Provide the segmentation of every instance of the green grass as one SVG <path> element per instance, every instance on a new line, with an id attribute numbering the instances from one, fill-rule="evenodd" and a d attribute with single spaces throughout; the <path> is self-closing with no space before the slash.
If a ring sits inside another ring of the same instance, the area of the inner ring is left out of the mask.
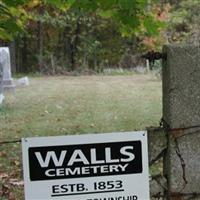
<path id="1" fill-rule="evenodd" d="M 123 75 L 127 76 L 139 74 L 140 73 L 138 73 L 132 69 L 128 69 L 116 68 L 104 68 L 103 72 L 102 73 L 103 75 L 116 76 L 120 76 L 118 75 L 125 76 Z"/>
<path id="2" fill-rule="evenodd" d="M 161 116 L 161 82 L 150 75 L 135 75 L 128 76 L 97 76 L 63 77 L 32 77 L 30 80 L 30 86 L 17 88 L 15 93 L 6 93 L 6 102 L 0 109 L 0 141 L 13 140 L 23 137 L 77 134 L 107 132 L 124 131 L 143 130 L 149 126 L 157 126 Z M 12 178 L 22 179 L 20 144 L 11 145 L 6 145 L 0 146 L 0 186 L 5 183 L 9 185 L 9 179 Z M 23 192 L 22 187 L 16 186 L 10 186 L 10 191 L 16 200 L 23 200 Z M 1 173 L 5 173 L 10 177 L 1 180 Z M 6 195 L 1 199 L 9 199 Z"/>

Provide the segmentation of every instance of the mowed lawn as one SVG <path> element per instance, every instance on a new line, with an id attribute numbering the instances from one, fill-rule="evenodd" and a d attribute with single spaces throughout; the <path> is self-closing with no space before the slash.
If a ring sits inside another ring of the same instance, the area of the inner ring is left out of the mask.
<path id="1" fill-rule="evenodd" d="M 161 81 L 150 75 L 133 75 L 131 76 L 94 76 L 66 77 L 50 77 L 30 78 L 30 86 L 26 87 L 18 87 L 15 93 L 7 93 L 5 104 L 0 110 L 0 141 L 15 140 L 25 137 L 59 135 L 111 132 L 126 131 L 143 130 L 147 127 L 152 126 L 157 126 L 161 117 Z M 6 145 L 0 145 L 0 200 L 9 199 L 9 195 L 14 199 L 19 200 L 23 199 L 23 186 L 19 184 L 22 179 L 21 153 L 20 144 L 8 144 Z"/>

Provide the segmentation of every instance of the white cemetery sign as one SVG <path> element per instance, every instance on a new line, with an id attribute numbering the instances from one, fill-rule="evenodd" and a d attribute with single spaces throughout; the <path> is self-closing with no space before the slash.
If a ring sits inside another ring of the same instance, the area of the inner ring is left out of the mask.
<path id="1" fill-rule="evenodd" d="M 46 137 L 36 138 L 26 138 L 22 139 L 24 177 L 25 189 L 25 200 L 83 200 L 120 200 L 124 199 L 135 200 L 149 200 L 149 182 L 148 163 L 147 140 L 147 133 L 144 131 L 140 132 L 115 133 L 73 136 Z"/>

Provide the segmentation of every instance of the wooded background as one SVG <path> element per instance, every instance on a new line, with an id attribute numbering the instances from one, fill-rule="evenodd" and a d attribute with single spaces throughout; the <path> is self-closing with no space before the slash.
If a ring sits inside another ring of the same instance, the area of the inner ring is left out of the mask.
<path id="1" fill-rule="evenodd" d="M 145 61 L 140 59 L 140 55 L 147 51 L 154 51 L 161 50 L 163 44 L 168 43 L 198 43 L 200 32 L 200 5 L 198 0 L 98 0 L 94 1 L 86 0 L 19 0 L 14 1 L 2 0 L 0 4 L 0 46 L 10 46 L 12 61 L 12 69 L 13 73 L 18 73 L 39 72 L 47 74 L 66 74 L 71 71 L 101 72 L 105 68 L 132 68 L 139 65 L 143 66 Z"/>

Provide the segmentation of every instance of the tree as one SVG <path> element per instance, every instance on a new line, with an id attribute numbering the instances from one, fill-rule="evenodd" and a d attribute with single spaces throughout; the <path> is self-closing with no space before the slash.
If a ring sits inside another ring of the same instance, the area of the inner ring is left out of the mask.
<path id="1" fill-rule="evenodd" d="M 155 19 L 151 16 L 149 12 L 147 12 L 148 0 L 94 0 L 96 1 L 86 0 L 44 0 L 38 2 L 43 2 L 46 4 L 50 4 L 56 6 L 61 10 L 78 9 L 85 12 L 95 12 L 99 15 L 106 18 L 111 18 L 115 20 L 119 25 L 121 31 L 124 35 L 128 35 L 132 34 L 142 25 L 148 32 L 150 24 L 152 29 L 151 34 L 155 32 L 157 28 L 157 24 L 155 23 Z M 1 16 L 0 23 L 0 39 L 10 39 L 19 31 L 23 28 L 23 22 L 26 17 L 26 13 L 24 7 L 27 3 L 31 3 L 31 0 L 17 0 L 13 1 L 7 0 L 1 0 L 0 5 L 0 12 Z"/>
<path id="2" fill-rule="evenodd" d="M 0 39 L 5 40 L 11 40 L 17 33 L 22 31 L 23 29 L 23 23 L 26 18 L 26 13 L 22 6 L 26 4 L 29 1 L 27 0 L 17 0 L 13 1 L 5 0 L 1 0 L 0 3 Z"/>
<path id="3" fill-rule="evenodd" d="M 200 7 L 199 0 L 183 0 L 179 3 L 179 7 L 175 6 L 172 11 L 171 17 L 168 29 L 168 38 L 171 43 L 186 43 L 199 44 L 200 42 L 200 27 L 199 29 L 200 23 L 199 24 L 200 18 L 200 11 L 199 13 Z"/>
<path id="4" fill-rule="evenodd" d="M 15 4 L 9 0 L 3 0 L 3 5 L 7 7 L 8 12 L 13 12 L 13 7 L 16 12 L 10 19 L 17 28 L 16 30 L 10 29 L 10 26 L 1 26 L 2 19 L 0 19 L 0 28 L 2 27 L 6 34 L 0 34 L 0 38 L 5 39 L 11 39 L 15 37 L 17 71 L 25 72 L 30 71 L 36 71 L 51 73 L 57 73 L 63 70 L 77 70 L 84 65 L 87 68 L 99 71 L 102 65 L 117 66 L 121 57 L 128 49 L 130 53 L 134 53 L 137 49 L 138 41 L 138 37 L 141 41 L 146 36 L 150 37 L 159 33 L 162 21 L 157 19 L 156 15 L 152 13 L 153 9 L 148 5 L 153 4 L 154 0 L 97 0 L 93 1 L 89 0 L 17 0 Z"/>

